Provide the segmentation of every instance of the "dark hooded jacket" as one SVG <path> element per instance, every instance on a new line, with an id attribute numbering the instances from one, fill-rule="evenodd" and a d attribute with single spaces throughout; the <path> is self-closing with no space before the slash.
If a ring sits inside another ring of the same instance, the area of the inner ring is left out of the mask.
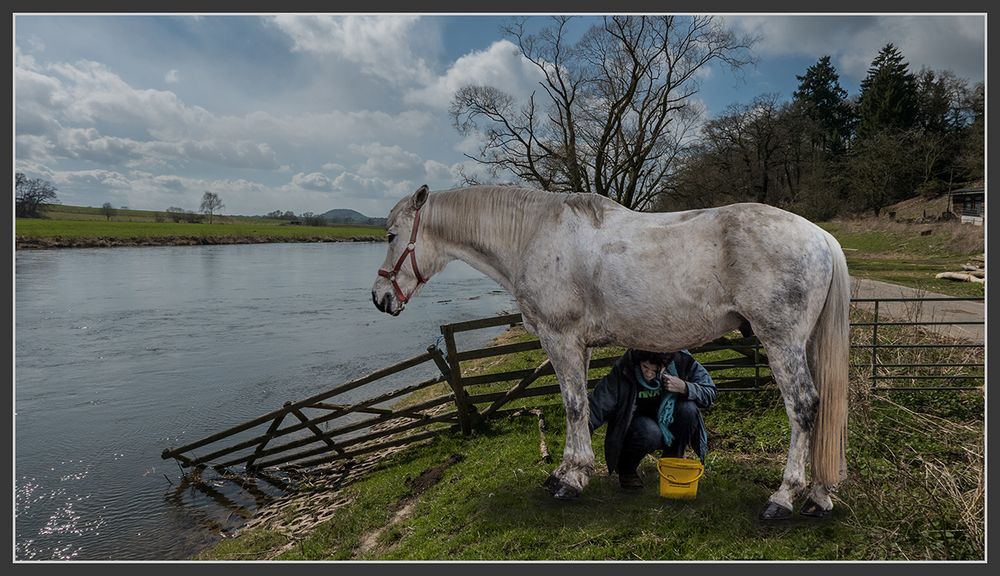
<path id="1" fill-rule="evenodd" d="M 633 356 L 633 350 L 629 350 L 617 360 L 607 375 L 600 380 L 588 397 L 590 418 L 589 423 L 591 433 L 603 424 L 608 424 L 605 442 L 605 458 L 610 472 L 615 472 L 628 430 L 635 412 L 639 386 L 636 376 L 637 362 Z M 701 410 L 711 407 L 715 400 L 717 389 L 708 372 L 685 350 L 674 352 L 666 370 L 687 382 L 687 395 L 679 398 L 694 401 Z M 703 463 L 707 454 L 707 435 L 700 409 L 698 415 L 699 433 L 691 445 Z"/>

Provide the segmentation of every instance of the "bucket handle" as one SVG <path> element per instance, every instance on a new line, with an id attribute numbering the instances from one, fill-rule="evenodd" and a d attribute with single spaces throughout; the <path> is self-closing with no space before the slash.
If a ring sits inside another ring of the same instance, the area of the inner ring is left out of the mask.
<path id="1" fill-rule="evenodd" d="M 679 481 L 672 476 L 665 475 L 663 471 L 658 468 L 660 476 L 676 484 L 689 484 L 693 483 L 697 481 L 703 476 L 704 472 L 704 466 L 699 471 L 698 475 L 694 478 L 688 481 L 684 482 Z"/>

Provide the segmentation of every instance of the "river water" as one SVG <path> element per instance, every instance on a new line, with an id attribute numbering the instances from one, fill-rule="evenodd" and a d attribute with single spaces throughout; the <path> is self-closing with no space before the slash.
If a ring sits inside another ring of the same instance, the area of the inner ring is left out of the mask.
<path id="1" fill-rule="evenodd" d="M 439 325 L 516 311 L 515 301 L 494 282 L 463 263 L 455 261 L 431 281 L 398 318 L 376 311 L 369 292 L 385 253 L 384 243 L 323 243 L 17 251 L 15 260 L 15 559 L 19 560 L 166 560 L 187 558 L 213 536 L 196 522 L 203 512 L 168 498 L 182 474 L 176 462 L 159 458 L 163 449 L 188 443 L 280 407 L 284 401 L 301 399 L 425 351 L 440 336 Z M 472 332 L 461 348 L 483 345 L 500 331 Z"/>

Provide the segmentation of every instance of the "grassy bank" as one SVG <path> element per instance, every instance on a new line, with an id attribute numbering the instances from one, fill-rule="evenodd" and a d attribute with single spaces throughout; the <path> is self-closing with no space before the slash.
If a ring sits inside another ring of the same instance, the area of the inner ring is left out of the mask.
<path id="1" fill-rule="evenodd" d="M 122 209 L 111 221 L 98 213 L 100 209 L 79 207 L 58 207 L 58 210 L 49 211 L 40 219 L 18 218 L 15 223 L 17 248 L 96 247 L 111 246 L 283 242 L 309 241 L 380 240 L 384 238 L 384 228 L 377 226 L 349 225 L 310 226 L 290 225 L 288 221 L 234 216 L 215 217 L 213 223 L 201 222 L 173 222 L 153 212 Z"/>
<path id="2" fill-rule="evenodd" d="M 884 219 L 870 219 L 827 222 L 819 224 L 838 239 L 846 254 L 850 273 L 854 276 L 898 284 L 923 290 L 957 296 L 985 296 L 984 284 L 934 278 L 938 272 L 961 271 L 961 265 L 976 257 L 981 257 L 984 250 L 984 227 L 947 222 L 922 224 L 890 222 Z"/>
<path id="3" fill-rule="evenodd" d="M 518 400 L 517 405 L 539 408 L 545 423 L 544 439 L 555 461 L 547 462 L 540 457 L 538 420 L 529 413 L 490 421 L 469 437 L 444 432 L 430 443 L 397 454 L 370 475 L 342 489 L 341 497 L 350 502 L 306 534 L 291 537 L 277 525 L 248 531 L 201 554 L 198 559 L 365 560 L 653 560 L 929 560 L 983 559 L 983 399 L 981 391 L 872 393 L 860 369 L 854 374 L 848 455 L 850 479 L 840 488 L 833 517 L 820 521 L 798 518 L 780 525 L 760 525 L 755 514 L 780 482 L 788 441 L 788 424 L 781 398 L 773 387 L 754 393 L 721 393 L 716 405 L 704 415 L 710 432 L 710 452 L 696 501 L 673 501 L 658 497 L 656 461 L 648 456 L 639 469 L 647 485 L 639 494 L 620 491 L 616 477 L 607 475 L 602 452 L 604 428 L 594 435 L 597 471 L 579 502 L 556 502 L 539 486 L 560 460 L 565 429 L 563 410 L 556 397 Z M 542 356 L 536 351 L 496 359 L 469 362 L 472 370 L 490 372 L 536 365 Z M 528 338 L 515 331 L 504 336 L 506 342 Z M 857 351 L 852 361 L 863 362 L 863 352 Z"/>
<path id="4" fill-rule="evenodd" d="M 16 235 L 20 237 L 45 238 L 145 238 L 225 236 L 250 237 L 306 238 L 319 237 L 344 238 L 364 236 L 383 238 L 384 228 L 373 226 L 308 226 L 240 221 L 223 223 L 189 223 L 130 221 L 20 219 L 16 221 Z"/>

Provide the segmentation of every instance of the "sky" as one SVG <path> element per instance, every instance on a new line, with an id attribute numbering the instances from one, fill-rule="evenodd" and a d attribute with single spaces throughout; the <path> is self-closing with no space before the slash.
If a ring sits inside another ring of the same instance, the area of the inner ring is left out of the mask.
<path id="1" fill-rule="evenodd" d="M 383 217 L 398 200 L 426 183 L 433 191 L 461 185 L 461 173 L 483 174 L 482 168 L 464 155 L 477 151 L 476 137 L 459 135 L 447 112 L 454 91 L 467 84 L 490 84 L 523 98 L 538 88 L 538 71 L 523 59 L 501 29 L 510 16 L 377 14 L 361 15 L 20 15 L 14 17 L 14 170 L 53 182 L 62 204 L 160 210 L 174 206 L 197 211 L 204 191 L 216 192 L 225 205 L 224 214 L 261 215 L 275 210 L 322 213 L 335 208 L 353 209 L 371 217 Z M 971 83 L 985 81 L 985 15 L 715 15 L 737 31 L 756 34 L 755 63 L 735 75 L 726 67 L 710 66 L 697 75 L 698 98 L 707 120 L 765 93 L 790 100 L 800 74 L 828 54 L 851 98 L 855 96 L 870 64 L 881 48 L 891 42 L 901 50 L 911 70 L 949 70 Z M 573 21 L 573 34 L 580 34 L 601 17 L 582 15 Z M 531 26 L 545 25 L 546 16 L 533 16 Z"/>

